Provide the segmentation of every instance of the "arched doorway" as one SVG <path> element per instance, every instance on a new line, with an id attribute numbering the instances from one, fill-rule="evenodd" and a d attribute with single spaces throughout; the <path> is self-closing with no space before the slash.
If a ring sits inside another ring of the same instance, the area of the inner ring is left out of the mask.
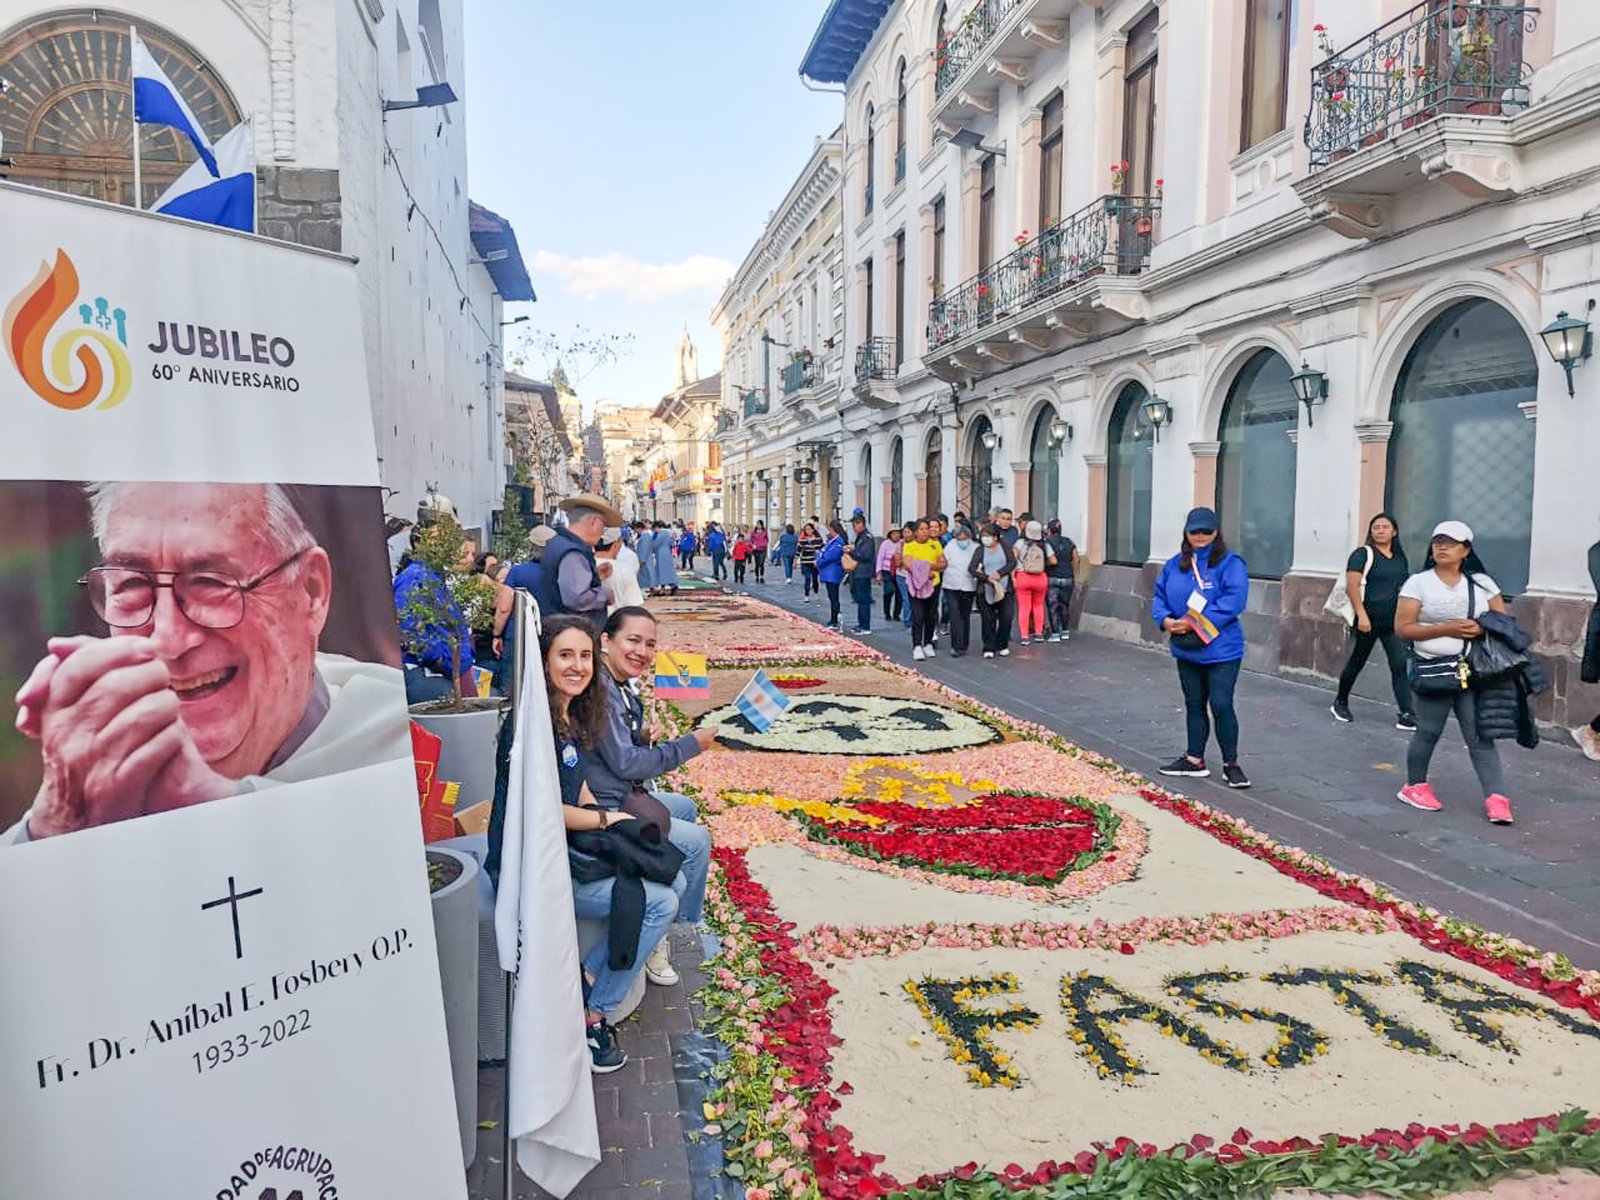
<path id="1" fill-rule="evenodd" d="M 925 498 L 925 509 L 928 514 L 935 515 L 943 511 L 942 476 L 942 434 L 936 429 L 929 438 L 924 460 Z"/>
<path id="2" fill-rule="evenodd" d="M 897 436 L 891 444 L 890 465 L 890 495 L 888 519 L 885 530 L 891 526 L 900 524 L 904 521 L 903 504 L 903 489 L 904 461 L 903 440 Z"/>
<path id="3" fill-rule="evenodd" d="M 1139 382 L 1129 382 L 1122 390 L 1113 409 L 1108 430 L 1106 531 L 1106 556 L 1108 562 L 1141 567 L 1150 557 L 1153 474 L 1153 431 L 1144 417 L 1143 406 L 1150 396 Z"/>
<path id="4" fill-rule="evenodd" d="M 969 466 L 959 472 L 968 482 L 966 510 L 973 519 L 980 524 L 985 521 L 993 502 L 993 452 L 984 439 L 993 433 L 992 425 L 986 416 L 979 415 L 972 423 Z"/>
<path id="5" fill-rule="evenodd" d="M 1040 412 L 1033 425 L 1029 453 L 1029 492 L 1026 502 L 1026 509 L 1042 522 L 1058 515 L 1060 470 L 1059 445 L 1051 438 L 1051 425 L 1056 419 L 1057 415 L 1053 407 L 1047 406 Z"/>
<path id="6" fill-rule="evenodd" d="M 1281 578 L 1290 571 L 1294 550 L 1297 447 L 1288 435 L 1297 428 L 1297 402 L 1290 380 L 1291 366 L 1276 352 L 1264 348 L 1250 357 L 1234 378 L 1221 417 L 1216 504 L 1224 535 L 1245 560 L 1253 577 Z"/>
<path id="7" fill-rule="evenodd" d="M 120 204 L 133 204 L 132 140 L 135 128 L 129 77 L 131 55 L 129 21 L 100 9 L 84 8 L 39 17 L 12 29 L 0 41 L 0 74 L 11 86 L 0 105 L 0 130 L 7 156 L 14 160 L 11 180 Z M 181 94 L 208 136 L 216 139 L 240 122 L 239 108 L 219 76 L 194 49 L 162 28 L 140 21 L 138 35 Z M 186 136 L 169 126 L 140 125 L 143 207 L 151 205 L 197 156 Z"/>
<path id="8" fill-rule="evenodd" d="M 1464 521 L 1475 531 L 1475 547 L 1489 572 L 1509 596 L 1525 591 L 1529 575 L 1534 475 L 1535 424 L 1524 415 L 1537 396 L 1537 361 L 1527 336 L 1511 314 L 1489 300 L 1473 299 L 1452 306 L 1429 323 L 1407 356 L 1396 384 L 1391 415 L 1394 425 L 1388 452 L 1386 508 L 1395 515 L 1420 567 L 1425 540 L 1434 523 L 1447 518 Z"/>

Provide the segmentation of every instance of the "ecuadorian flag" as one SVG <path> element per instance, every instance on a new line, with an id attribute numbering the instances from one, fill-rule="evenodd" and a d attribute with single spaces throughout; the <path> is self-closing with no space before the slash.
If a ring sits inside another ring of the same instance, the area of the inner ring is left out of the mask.
<path id="1" fill-rule="evenodd" d="M 707 660 L 706 656 L 662 651 L 656 656 L 654 691 L 656 696 L 664 698 L 691 699 L 707 699 L 710 694 Z"/>
<path id="2" fill-rule="evenodd" d="M 764 671 L 758 670 L 740 694 L 735 703 L 740 713 L 757 732 L 765 734 L 790 705 L 789 698 L 766 675 Z"/>

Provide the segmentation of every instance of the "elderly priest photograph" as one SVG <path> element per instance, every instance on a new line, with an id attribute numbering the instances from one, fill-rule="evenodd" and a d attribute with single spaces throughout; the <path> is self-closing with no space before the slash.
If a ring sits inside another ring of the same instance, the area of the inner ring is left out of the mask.
<path id="1" fill-rule="evenodd" d="M 87 486 L 88 510 L 98 562 L 74 581 L 95 619 L 96 635 L 52 637 L 15 696 L 17 731 L 37 746 L 42 778 L 26 813 L 0 839 L 13 845 L 409 756 L 402 675 L 396 666 L 322 651 L 335 593 L 334 560 L 295 506 L 290 489 L 271 484 L 118 482 Z M 392 606 L 385 632 L 394 641 Z M 388 603 L 380 574 L 377 593 Z"/>

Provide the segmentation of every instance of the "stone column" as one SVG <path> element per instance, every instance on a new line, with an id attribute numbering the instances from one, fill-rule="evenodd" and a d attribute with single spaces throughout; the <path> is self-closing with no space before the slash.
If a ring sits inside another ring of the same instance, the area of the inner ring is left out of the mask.
<path id="1" fill-rule="evenodd" d="M 957 279 L 946 282 L 953 284 L 977 274 L 979 267 L 979 245 L 978 241 L 981 186 L 981 167 L 975 163 L 962 171 L 961 176 L 959 247 L 960 270 Z"/>
<path id="2" fill-rule="evenodd" d="M 1082 455 L 1086 468 L 1086 556 L 1092 565 L 1105 562 L 1107 499 L 1106 495 L 1107 477 L 1107 453 Z"/>
<path id="3" fill-rule="evenodd" d="M 1097 62 L 1095 139 L 1094 162 L 1096 171 L 1103 172 L 1093 190 L 1096 195 L 1111 191 L 1109 164 L 1122 161 L 1124 116 L 1124 91 L 1127 37 L 1118 31 L 1102 38 L 1096 45 Z"/>
<path id="4" fill-rule="evenodd" d="M 1019 235 L 1025 229 L 1031 236 L 1039 233 L 1040 158 L 1038 148 L 1042 133 L 1042 109 L 1033 106 L 1019 114 L 1019 140 L 1020 156 L 1016 161 L 1016 221 L 1014 232 Z"/>
<path id="5" fill-rule="evenodd" d="M 1358 512 L 1365 515 L 1359 519 L 1363 522 L 1383 509 L 1386 495 L 1388 446 L 1394 428 L 1393 421 L 1373 421 L 1356 422 L 1355 429 L 1360 451 L 1358 483 Z"/>
<path id="6" fill-rule="evenodd" d="M 1194 483 L 1193 506 L 1215 507 L 1217 492 L 1217 462 L 1222 443 L 1215 441 L 1205 442 L 1195 441 L 1188 444 L 1194 460 Z"/>

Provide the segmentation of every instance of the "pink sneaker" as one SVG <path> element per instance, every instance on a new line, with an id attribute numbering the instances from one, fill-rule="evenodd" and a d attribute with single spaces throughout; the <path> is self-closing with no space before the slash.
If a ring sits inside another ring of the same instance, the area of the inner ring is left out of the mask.
<path id="1" fill-rule="evenodd" d="M 1430 784 L 1425 782 L 1417 784 L 1411 784 L 1404 787 L 1397 793 L 1397 797 L 1401 802 L 1423 811 L 1433 812 L 1440 811 L 1443 806 L 1434 794 Z"/>
<path id="2" fill-rule="evenodd" d="M 1490 822 L 1499 825 L 1513 825 L 1513 816 L 1510 802 L 1508 798 L 1499 794 L 1491 794 L 1485 801 L 1486 814 Z"/>

